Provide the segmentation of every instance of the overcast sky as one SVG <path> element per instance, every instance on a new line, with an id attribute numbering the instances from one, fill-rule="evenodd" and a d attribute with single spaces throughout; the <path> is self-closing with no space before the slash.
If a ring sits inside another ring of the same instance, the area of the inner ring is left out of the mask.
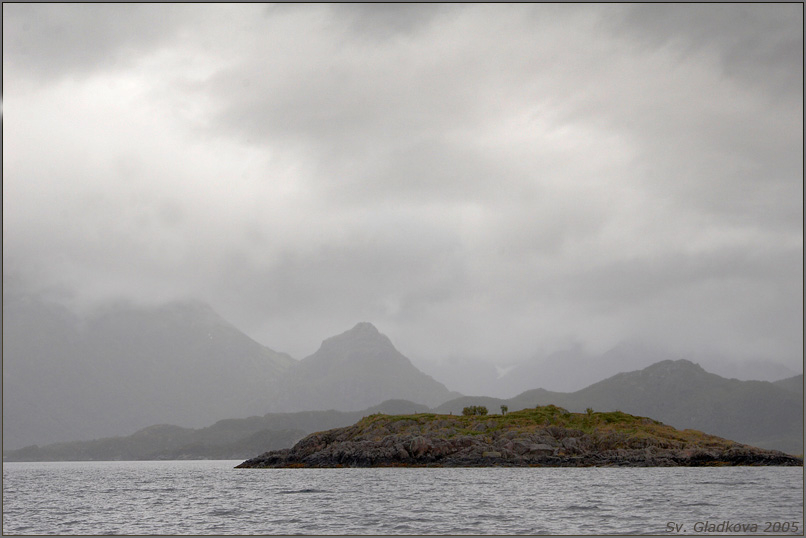
<path id="1" fill-rule="evenodd" d="M 3 4 L 3 267 L 45 287 L 70 290 L 82 305 L 120 297 L 148 303 L 191 297 L 206 301 L 259 342 L 300 359 L 316 350 L 323 339 L 370 320 L 410 358 L 425 361 L 465 355 L 504 364 L 575 345 L 600 353 L 624 340 L 643 341 L 676 351 L 720 353 L 737 359 L 768 358 L 802 369 L 803 321 L 803 10 L 802 4 L 620 5 L 515 5 L 7 4 Z"/>

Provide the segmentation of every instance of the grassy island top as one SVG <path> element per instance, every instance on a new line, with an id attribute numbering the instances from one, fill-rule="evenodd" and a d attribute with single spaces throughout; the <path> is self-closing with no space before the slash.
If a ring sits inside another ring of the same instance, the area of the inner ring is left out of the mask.
<path id="1" fill-rule="evenodd" d="M 389 434 L 424 435 L 449 438 L 459 435 L 484 436 L 499 436 L 503 433 L 510 433 L 527 435 L 553 427 L 569 430 L 575 430 L 579 433 L 608 438 L 612 441 L 622 440 L 633 446 L 639 441 L 653 439 L 653 446 L 681 448 L 691 446 L 706 448 L 724 448 L 739 444 L 732 441 L 691 429 L 679 430 L 650 418 L 631 415 L 620 411 L 602 412 L 573 413 L 554 405 L 548 405 L 500 414 L 480 415 L 448 415 L 429 413 L 405 415 L 391 415 L 375 414 L 367 416 L 348 428 L 350 437 L 354 439 L 378 440 Z"/>
<path id="2" fill-rule="evenodd" d="M 310 434 L 290 449 L 268 452 L 240 464 L 239 468 L 258 468 L 410 466 L 601 466 L 803 465 L 803 460 L 780 452 L 756 448 L 694 430 L 679 430 L 647 417 L 635 416 L 620 411 L 573 413 L 552 404 L 508 413 L 486 415 L 486 408 L 473 406 L 466 408 L 466 414 L 456 416 L 430 413 L 403 415 L 372 414 L 363 418 L 351 426 Z"/>

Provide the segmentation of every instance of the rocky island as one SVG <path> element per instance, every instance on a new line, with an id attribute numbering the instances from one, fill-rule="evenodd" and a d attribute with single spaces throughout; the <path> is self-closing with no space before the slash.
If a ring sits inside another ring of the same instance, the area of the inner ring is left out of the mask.
<path id="1" fill-rule="evenodd" d="M 369 415 L 351 426 L 310 434 L 289 449 L 270 451 L 241 463 L 237 468 L 372 467 L 462 467 L 523 466 L 569 467 L 600 466 L 731 466 L 736 465 L 803 466 L 803 459 L 777 451 L 761 449 L 692 430 L 679 430 L 649 418 L 630 415 L 619 411 L 574 413 L 553 405 L 499 414 L 458 416 L 426 413 L 410 415 Z"/>

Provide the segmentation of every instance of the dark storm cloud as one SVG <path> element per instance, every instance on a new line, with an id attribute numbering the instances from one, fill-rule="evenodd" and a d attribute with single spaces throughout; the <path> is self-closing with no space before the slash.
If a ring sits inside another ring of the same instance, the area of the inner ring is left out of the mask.
<path id="1" fill-rule="evenodd" d="M 766 354 L 793 365 L 802 359 L 802 10 L 792 5 L 581 5 L 543 4 L 203 5 L 4 6 L 4 260 L 45 281 L 72 287 L 91 302 L 121 294 L 147 302 L 188 295 L 209 301 L 227 317 L 268 345 L 301 357 L 315 350 L 320 340 L 364 320 L 373 322 L 419 362 L 461 356 L 504 363 L 578 343 L 600 352 L 624 339 L 644 340 L 676 349 L 722 351 L 737 359 Z"/>

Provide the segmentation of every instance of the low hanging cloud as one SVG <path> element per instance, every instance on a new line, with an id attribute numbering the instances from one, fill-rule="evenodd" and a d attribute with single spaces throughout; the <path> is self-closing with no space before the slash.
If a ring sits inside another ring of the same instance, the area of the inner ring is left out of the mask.
<path id="1" fill-rule="evenodd" d="M 154 303 L 188 296 L 205 300 L 265 345 L 302 357 L 314 351 L 320 340 L 363 320 L 372 321 L 408 355 L 426 361 L 461 355 L 503 364 L 578 343 L 599 352 L 624 340 L 642 340 L 679 351 L 722 353 L 737 359 L 764 356 L 798 367 L 802 357 L 802 10 L 796 5 L 205 5 L 6 5 L 4 9 L 4 264 L 42 287 L 63 286 L 83 305 L 118 297 Z"/>

